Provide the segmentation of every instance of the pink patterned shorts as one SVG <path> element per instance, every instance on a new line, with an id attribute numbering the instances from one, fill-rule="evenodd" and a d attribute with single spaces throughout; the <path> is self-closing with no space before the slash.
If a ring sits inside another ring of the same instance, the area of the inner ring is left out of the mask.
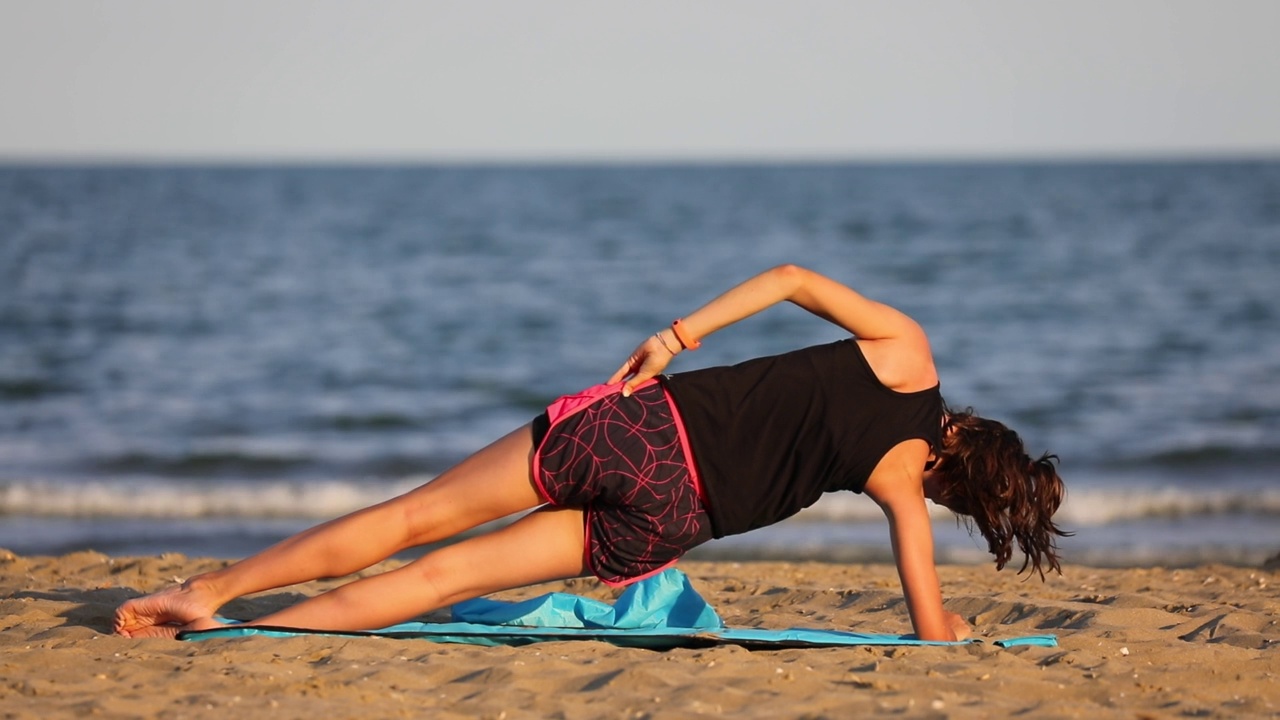
<path id="1" fill-rule="evenodd" d="M 625 585 L 662 571 L 692 548 L 712 538 L 711 525 L 682 423 L 663 385 L 651 380 L 625 399 L 620 392 L 621 384 L 596 386 L 556 401 L 534 422 L 536 451 L 532 463 L 534 481 L 545 500 L 552 505 L 584 508 L 585 534 L 584 558 L 588 569 L 608 585 Z"/>

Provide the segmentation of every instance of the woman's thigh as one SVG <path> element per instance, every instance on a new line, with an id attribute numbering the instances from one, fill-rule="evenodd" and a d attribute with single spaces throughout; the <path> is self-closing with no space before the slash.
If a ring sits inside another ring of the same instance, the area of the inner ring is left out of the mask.
<path id="1" fill-rule="evenodd" d="M 388 502 L 397 511 L 403 513 L 408 535 L 408 546 L 420 545 L 445 539 L 476 526 L 536 507 L 544 503 L 532 481 L 530 465 L 533 448 L 530 426 L 526 425 L 483 448 L 436 478 L 420 487 Z"/>
<path id="2" fill-rule="evenodd" d="M 544 507 L 504 527 L 437 550 L 396 571 L 416 574 L 435 594 L 430 605 L 439 607 L 498 591 L 588 574 L 583 555 L 584 537 L 583 510 L 576 508 Z"/>

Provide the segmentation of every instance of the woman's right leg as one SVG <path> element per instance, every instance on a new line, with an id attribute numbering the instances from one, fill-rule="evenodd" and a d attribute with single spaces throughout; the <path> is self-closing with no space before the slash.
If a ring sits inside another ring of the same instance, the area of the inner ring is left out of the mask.
<path id="1" fill-rule="evenodd" d="M 359 571 L 406 548 L 441 540 L 482 524 L 543 504 L 531 478 L 532 434 L 527 425 L 484 448 L 429 483 L 399 497 L 312 528 L 226 568 L 187 580 L 182 586 L 126 602 L 116 612 L 115 630 L 126 635 L 151 625 L 184 624 L 213 615 L 222 604 L 244 595 L 326 577 L 338 577 Z"/>

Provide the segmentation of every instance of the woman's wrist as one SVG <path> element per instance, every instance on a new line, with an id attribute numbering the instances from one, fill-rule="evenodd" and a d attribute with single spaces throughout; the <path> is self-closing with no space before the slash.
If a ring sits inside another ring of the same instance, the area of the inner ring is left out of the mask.
<path id="1" fill-rule="evenodd" d="M 681 352 L 682 348 L 678 338 L 668 327 L 655 333 L 654 336 L 673 357 L 677 355 Z"/>
<path id="2" fill-rule="evenodd" d="M 694 336 L 685 324 L 683 319 L 676 319 L 669 328 L 682 349 L 697 350 L 701 345 L 700 340 Z"/>

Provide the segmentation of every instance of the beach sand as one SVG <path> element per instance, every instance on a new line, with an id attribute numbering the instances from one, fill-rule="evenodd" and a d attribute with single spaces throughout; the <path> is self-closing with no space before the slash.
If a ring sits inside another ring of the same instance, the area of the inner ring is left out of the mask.
<path id="1" fill-rule="evenodd" d="M 984 566 L 940 567 L 948 608 L 965 616 L 984 639 L 1054 632 L 1061 646 L 1000 649 L 989 643 L 943 647 L 861 647 L 837 649 L 750 651 L 737 647 L 664 651 L 623 649 L 597 642 L 555 642 L 516 648 L 495 648 L 373 638 L 246 638 L 188 643 L 166 640 L 132 640 L 109 635 L 112 611 L 121 601 L 227 562 L 174 555 L 116 558 L 88 551 L 60 557 L 20 557 L 0 550 L 0 718 L 116 717 L 431 718 L 859 717 L 1086 717 L 1091 718 L 1280 717 L 1280 571 L 1219 566 L 1184 569 L 1097 569 L 1072 565 L 1044 583 Z M 679 565 L 729 625 L 774 628 L 800 626 L 894 633 L 910 630 L 892 565 L 690 562 Z M 242 599 L 223 608 L 229 617 L 253 617 L 338 583 L 325 581 Z M 498 595 L 513 600 L 558 589 L 608 600 L 615 592 L 592 580 L 576 580 Z"/>

